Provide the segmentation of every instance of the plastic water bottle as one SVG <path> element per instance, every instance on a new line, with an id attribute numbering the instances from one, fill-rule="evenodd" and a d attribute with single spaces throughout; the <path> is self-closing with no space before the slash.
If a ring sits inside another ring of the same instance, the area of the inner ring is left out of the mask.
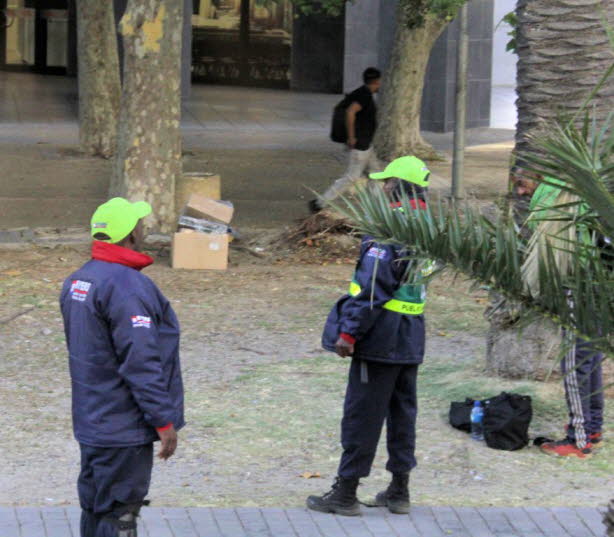
<path id="1" fill-rule="evenodd" d="M 483 423 L 484 409 L 480 401 L 475 401 L 472 409 L 470 418 L 471 424 L 471 439 L 478 441 L 484 441 L 483 428 Z"/>

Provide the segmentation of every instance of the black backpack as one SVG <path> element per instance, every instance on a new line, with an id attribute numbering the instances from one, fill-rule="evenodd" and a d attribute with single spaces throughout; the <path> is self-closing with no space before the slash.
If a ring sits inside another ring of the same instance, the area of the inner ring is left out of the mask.
<path id="1" fill-rule="evenodd" d="M 514 451 L 526 447 L 529 442 L 528 431 L 532 417 L 532 408 L 531 397 L 512 393 L 503 392 L 499 395 L 482 401 L 484 407 L 483 430 L 486 445 L 494 449 Z M 449 419 L 452 426 L 467 433 L 471 431 L 470 414 L 475 400 L 468 398 L 463 402 L 453 402 L 450 408 Z"/>
<path id="2" fill-rule="evenodd" d="M 348 138 L 346 124 L 346 111 L 351 103 L 348 94 L 334 107 L 332 116 L 330 137 L 332 141 L 340 143 L 346 143 Z"/>

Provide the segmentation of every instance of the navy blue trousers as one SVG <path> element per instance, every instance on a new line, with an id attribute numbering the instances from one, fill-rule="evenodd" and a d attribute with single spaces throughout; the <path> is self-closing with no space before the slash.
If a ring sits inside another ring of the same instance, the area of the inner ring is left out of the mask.
<path id="1" fill-rule="evenodd" d="M 369 475 L 376 452 L 384 422 L 387 424 L 387 446 L 389 458 L 386 469 L 392 473 L 407 473 L 416 466 L 415 451 L 417 404 L 416 386 L 418 365 L 397 365 L 367 362 L 368 383 L 361 382 L 361 360 L 353 359 L 350 368 L 341 427 L 341 440 L 343 451 L 338 471 L 338 475 L 344 478 L 361 478 Z"/>
<path id="2" fill-rule="evenodd" d="M 81 470 L 78 480 L 78 492 L 82 510 L 81 521 L 81 537 L 117 537 L 119 533 L 118 526 L 112 522 L 126 505 L 141 504 L 145 498 L 149 489 L 153 464 L 153 444 L 121 448 L 108 448 L 94 447 L 81 444 Z"/>
<path id="3" fill-rule="evenodd" d="M 603 354 L 596 352 L 590 343 L 578 338 L 573 343 L 561 364 L 569 416 L 567 435 L 569 439 L 581 448 L 585 447 L 591 434 L 601 432 L 603 424 L 604 404 L 602 369 Z"/>

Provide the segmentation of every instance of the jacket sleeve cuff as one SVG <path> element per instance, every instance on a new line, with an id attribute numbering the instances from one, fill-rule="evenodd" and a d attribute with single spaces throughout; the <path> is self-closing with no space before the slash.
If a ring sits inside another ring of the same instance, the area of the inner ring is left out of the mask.
<path id="1" fill-rule="evenodd" d="M 356 338 L 349 334 L 341 332 L 343 333 L 340 334 L 340 338 L 349 343 L 353 345 L 356 341 Z"/>
<path id="2" fill-rule="evenodd" d="M 160 432 L 165 431 L 169 429 L 173 426 L 173 423 L 168 423 L 167 425 L 160 427 L 156 427 L 156 431 Z"/>

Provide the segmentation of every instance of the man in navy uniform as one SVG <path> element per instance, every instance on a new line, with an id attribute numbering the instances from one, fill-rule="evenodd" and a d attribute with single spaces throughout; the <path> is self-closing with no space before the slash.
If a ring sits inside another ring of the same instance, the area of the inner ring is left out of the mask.
<path id="1" fill-rule="evenodd" d="M 369 475 L 384 422 L 387 422 L 388 471 L 393 474 L 389 488 L 377 495 L 376 502 L 395 513 L 407 513 L 410 507 L 409 488 L 409 473 L 415 466 L 415 429 L 417 410 L 416 382 L 418 366 L 423 360 L 425 345 L 425 324 L 423 314 L 426 295 L 425 277 L 431 264 L 416 258 L 401 246 L 375 243 L 372 237 L 364 236 L 359 258 L 349 292 L 340 299 L 329 314 L 323 333 L 323 347 L 343 357 L 352 357 L 341 428 L 342 454 L 337 477 L 331 490 L 322 496 L 309 496 L 307 506 L 313 510 L 351 516 L 361 514 L 356 492 L 360 479 Z M 394 207 L 399 207 L 403 198 L 408 198 L 413 210 L 426 210 L 424 195 L 428 184 L 429 170 L 417 157 L 409 156 L 395 160 L 382 172 L 369 175 L 371 179 L 386 180 L 384 187 Z"/>
<path id="2" fill-rule="evenodd" d="M 152 212 L 147 202 L 132 203 L 122 198 L 115 198 L 98 207 L 91 220 L 93 242 L 92 259 L 68 278 L 64 284 L 60 299 L 68 350 L 72 385 L 73 427 L 81 452 L 81 470 L 78 480 L 78 490 L 81 507 L 81 537 L 137 537 L 136 520 L 149 488 L 153 463 L 153 442 L 160 439 L 161 447 L 158 456 L 165 460 L 173 455 L 177 445 L 177 430 L 184 426 L 183 405 L 183 388 L 179 358 L 179 325 L 172 307 L 153 282 L 139 271 L 153 263 L 153 259 L 140 252 L 143 237 L 142 219 Z"/>

